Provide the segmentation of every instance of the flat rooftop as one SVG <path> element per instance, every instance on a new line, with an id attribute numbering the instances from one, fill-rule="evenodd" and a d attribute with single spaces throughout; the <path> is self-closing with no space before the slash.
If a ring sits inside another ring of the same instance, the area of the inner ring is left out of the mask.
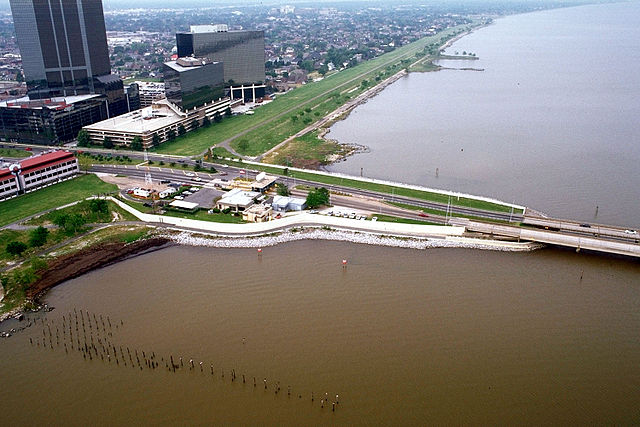
<path id="1" fill-rule="evenodd" d="M 166 102 L 164 99 L 148 107 L 86 126 L 85 129 L 97 131 L 112 131 L 143 134 L 146 133 L 153 133 L 157 131 L 182 120 L 186 115 L 180 113 Z"/>
<path id="2" fill-rule="evenodd" d="M 19 108 L 41 109 L 43 108 L 60 109 L 72 104 L 94 98 L 102 96 L 98 94 L 90 94 L 88 95 L 82 95 L 62 97 L 58 97 L 36 100 L 32 100 L 27 96 L 11 100 L 8 100 L 0 102 L 0 107 Z"/>
<path id="3" fill-rule="evenodd" d="M 247 206 L 252 204 L 254 199 L 260 196 L 260 193 L 254 192 L 244 191 L 240 189 L 233 189 L 224 195 L 219 201 L 219 203 L 228 205 L 241 206 Z"/>
<path id="4" fill-rule="evenodd" d="M 178 60 L 165 62 L 164 64 L 174 70 L 181 73 L 211 64 L 215 64 L 219 63 L 214 61 L 214 62 L 199 58 L 184 57 L 176 59 Z"/>

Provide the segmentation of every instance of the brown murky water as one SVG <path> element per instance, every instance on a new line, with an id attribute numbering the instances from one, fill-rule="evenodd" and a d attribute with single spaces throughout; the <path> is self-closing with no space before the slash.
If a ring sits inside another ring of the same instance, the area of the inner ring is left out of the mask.
<path id="1" fill-rule="evenodd" d="M 53 289 L 45 300 L 56 309 L 45 315 L 53 336 L 39 324 L 0 342 L 0 367 L 3 396 L 0 402 L 3 424 L 58 425 L 153 424 L 266 424 L 270 425 L 349 424 L 397 425 L 442 424 L 531 424 L 640 423 L 638 392 L 640 385 L 640 265 L 636 262 L 551 250 L 522 254 L 446 249 L 423 251 L 315 241 L 292 243 L 265 249 L 260 258 L 255 250 L 174 247 L 104 268 Z M 110 363 L 95 358 L 86 361 L 76 349 L 65 353 L 63 344 L 71 341 L 60 331 L 74 309 L 98 315 L 88 335 L 140 353 L 159 362 L 159 369 L 132 367 L 129 357 Z M 170 356 L 183 359 L 185 367 L 171 373 L 165 365 Z M 334 413 L 330 403 L 320 408 L 326 392 L 331 403 L 340 396 Z M 30 339 L 47 342 L 47 348 L 30 344 Z M 100 326 L 99 314 L 113 326 Z M 342 270 L 341 258 L 349 259 L 348 269 Z M 60 346 L 56 345 L 55 328 L 59 328 Z M 188 369 L 188 360 L 194 359 L 195 370 Z"/>

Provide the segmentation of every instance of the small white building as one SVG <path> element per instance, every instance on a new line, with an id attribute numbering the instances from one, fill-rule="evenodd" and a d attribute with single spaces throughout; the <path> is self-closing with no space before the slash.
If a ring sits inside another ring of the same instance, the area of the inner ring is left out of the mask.
<path id="1" fill-rule="evenodd" d="M 218 200 L 216 205 L 218 209 L 223 210 L 229 208 L 233 212 L 242 212 L 254 204 L 256 199 L 262 195 L 257 192 L 246 191 L 236 188 L 224 194 L 221 199 Z"/>
<path id="2" fill-rule="evenodd" d="M 151 195 L 151 191 L 150 191 L 146 189 L 139 188 L 135 188 L 133 191 L 133 195 L 137 197 L 145 198 L 149 198 Z"/>
<path id="3" fill-rule="evenodd" d="M 159 195 L 160 198 L 164 198 L 168 197 L 173 194 L 177 192 L 177 189 L 172 187 L 168 187 L 168 188 L 160 192 Z"/>
<path id="4" fill-rule="evenodd" d="M 301 211 L 306 208 L 306 199 L 288 197 L 286 196 L 274 196 L 272 204 L 273 209 L 278 212 L 295 211 Z"/>
<path id="5" fill-rule="evenodd" d="M 272 213 L 273 211 L 271 206 L 262 204 L 254 204 L 243 212 L 243 220 L 250 222 L 257 222 L 257 223 L 270 221 L 272 218 Z"/>

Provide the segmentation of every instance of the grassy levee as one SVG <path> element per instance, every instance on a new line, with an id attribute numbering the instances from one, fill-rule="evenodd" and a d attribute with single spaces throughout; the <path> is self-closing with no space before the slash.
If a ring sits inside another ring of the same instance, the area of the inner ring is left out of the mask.
<path id="1" fill-rule="evenodd" d="M 96 194 L 117 191 L 117 186 L 103 182 L 96 176 L 92 174 L 88 174 L 29 193 L 6 201 L 0 202 L 0 226 L 3 226 L 43 211 L 77 201 Z"/>
<path id="2" fill-rule="evenodd" d="M 315 173 L 289 170 L 287 176 L 290 177 L 311 181 L 321 184 L 339 186 L 372 191 L 383 194 L 408 197 L 416 199 L 440 203 L 445 205 L 450 202 L 452 206 L 468 207 L 493 212 L 502 212 L 507 213 L 511 212 L 511 207 L 506 205 L 471 198 L 461 197 L 450 197 L 445 194 L 372 182 Z M 282 168 L 263 165 L 248 164 L 236 161 L 219 161 L 220 163 L 227 164 L 234 167 L 245 167 L 248 169 L 263 171 L 275 175 L 279 175 L 283 176 L 284 172 Z M 523 213 L 522 209 L 514 209 L 513 214 L 519 214 Z"/>
<path id="3" fill-rule="evenodd" d="M 505 220 L 491 219 L 480 217 L 468 215 L 461 214 L 453 212 L 446 212 L 446 210 L 442 210 L 426 208 L 414 205 L 396 202 L 386 201 L 387 204 L 405 209 L 443 217 L 448 215 L 451 219 L 452 217 L 465 218 L 472 220 L 479 221 L 487 221 L 492 223 L 496 223 L 509 224 L 510 222 Z M 514 209 L 514 213 L 517 212 L 521 212 L 521 210 Z M 511 224 L 520 224 L 515 222 L 511 222 Z"/>
<path id="4" fill-rule="evenodd" d="M 450 28 L 434 36 L 426 37 L 356 66 L 331 75 L 320 81 L 307 84 L 299 88 L 280 95 L 273 102 L 256 109 L 254 115 L 245 115 L 226 118 L 221 122 L 189 133 L 171 142 L 162 144 L 154 150 L 161 154 L 196 155 L 201 153 L 209 147 L 229 139 L 236 138 L 231 145 L 239 152 L 248 155 L 260 154 L 288 137 L 305 128 L 310 123 L 304 123 L 302 116 L 297 122 L 290 121 L 290 116 L 298 114 L 306 108 L 312 108 L 325 102 L 333 96 L 340 96 L 340 92 L 348 87 L 359 86 L 364 79 L 374 79 L 379 72 L 387 71 L 387 75 L 400 70 L 400 61 L 413 58 L 415 54 L 423 50 L 425 46 L 436 41 L 443 42 L 461 31 L 467 25 Z M 347 97 L 343 96 L 333 109 L 345 103 Z M 245 146 L 236 139 L 243 138 L 249 142 Z M 272 129 L 282 128 L 272 135 Z M 271 126 L 274 119 L 280 122 Z M 395 69 L 385 70 L 395 64 Z M 320 117 L 314 117 L 313 122 L 317 121 Z M 254 125 L 259 127 L 249 131 Z M 268 122 L 269 128 L 263 128 Z M 355 96 L 357 92 L 348 95 Z"/>
<path id="5" fill-rule="evenodd" d="M 436 225 L 440 226 L 443 224 L 428 221 L 424 221 L 417 219 L 410 219 L 399 217 L 381 214 L 376 214 L 375 217 L 378 218 L 377 221 L 397 223 L 413 224 L 424 225 Z"/>

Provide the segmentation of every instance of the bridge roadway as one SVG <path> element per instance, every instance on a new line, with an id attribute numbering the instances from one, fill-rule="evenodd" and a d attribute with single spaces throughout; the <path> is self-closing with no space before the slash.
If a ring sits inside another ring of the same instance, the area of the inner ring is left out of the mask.
<path id="1" fill-rule="evenodd" d="M 631 257 L 640 258 L 640 245 L 633 236 L 629 237 L 610 236 L 580 231 L 555 231 L 517 226 L 492 224 L 475 221 L 463 218 L 453 218 L 448 221 L 450 225 L 464 226 L 467 230 L 485 234 L 510 237 L 521 240 L 574 248 L 578 251 L 583 250 L 588 250 L 597 252 L 622 255 Z M 614 227 L 606 227 L 612 230 L 618 230 Z"/>

